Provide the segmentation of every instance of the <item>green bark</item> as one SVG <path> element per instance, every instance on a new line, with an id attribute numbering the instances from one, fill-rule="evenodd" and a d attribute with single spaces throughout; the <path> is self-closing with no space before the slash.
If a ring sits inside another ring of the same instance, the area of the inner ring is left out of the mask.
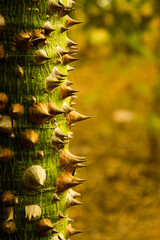
<path id="1" fill-rule="evenodd" d="M 53 130 L 57 124 L 61 131 L 66 135 L 69 131 L 66 118 L 61 114 L 56 116 L 57 123 L 52 120 L 50 120 L 42 124 L 35 124 L 30 121 L 29 116 L 29 109 L 31 105 L 31 97 L 35 96 L 37 102 L 47 103 L 52 101 L 55 102 L 58 108 L 62 110 L 62 101 L 60 97 L 60 85 L 51 93 L 47 92 L 45 88 L 45 79 L 51 72 L 57 61 L 55 51 L 56 44 L 58 43 L 62 49 L 66 49 L 66 32 L 60 34 L 60 24 L 64 25 L 65 17 L 59 18 L 57 13 L 51 15 L 48 11 L 48 1 L 44 0 L 35 1 L 27 0 L 0 0 L 0 13 L 5 17 L 6 25 L 5 29 L 1 33 L 1 42 L 4 43 L 5 56 L 0 62 L 0 92 L 4 92 L 8 97 L 9 101 L 3 112 L 4 115 L 8 115 L 8 109 L 11 104 L 18 103 L 24 106 L 24 114 L 16 120 L 15 134 L 15 138 L 11 138 L 9 133 L 4 133 L 0 132 L 0 147 L 11 149 L 14 154 L 13 158 L 10 162 L 0 164 L 0 193 L 9 191 L 19 198 L 19 204 L 14 207 L 14 218 L 16 225 L 16 233 L 9 235 L 0 230 L 0 239 L 6 240 L 10 239 L 21 240 L 26 240 L 51 239 L 51 233 L 44 235 L 37 234 L 36 227 L 38 220 L 31 222 L 26 221 L 25 216 L 24 206 L 36 204 L 40 206 L 42 210 L 42 215 L 40 219 L 49 219 L 58 232 L 62 233 L 66 239 L 66 227 L 68 224 L 67 218 L 63 219 L 58 219 L 58 212 L 61 211 L 66 217 L 67 215 L 65 204 L 66 192 L 59 194 L 61 201 L 53 203 L 52 198 L 56 184 L 57 177 L 61 174 L 62 171 L 59 165 L 58 160 L 61 152 L 51 147 L 50 143 Z M 15 45 L 15 36 L 21 32 L 30 32 L 31 30 L 42 29 L 48 18 L 55 30 L 50 36 L 47 36 L 47 45 L 33 46 L 27 49 L 22 49 Z M 23 175 L 26 169 L 33 165 L 40 165 L 46 172 L 47 177 L 44 185 L 37 190 L 33 190 L 26 187 L 23 180 Z M 20 134 L 27 129 L 32 129 L 39 135 L 38 143 L 28 149 L 20 143 Z M 34 52 L 39 49 L 43 49 L 51 59 L 46 61 L 44 64 L 38 65 L 33 61 Z M 24 70 L 24 78 L 17 77 L 17 65 L 21 66 Z M 5 207 L 1 201 L 0 206 L 0 219 L 3 224 Z M 65 74 L 67 74 L 67 67 L 62 64 L 58 64 L 58 69 Z M 37 157 L 39 150 L 43 150 L 45 155 L 42 160 Z M 62 2 L 67 4 L 67 0 Z"/>

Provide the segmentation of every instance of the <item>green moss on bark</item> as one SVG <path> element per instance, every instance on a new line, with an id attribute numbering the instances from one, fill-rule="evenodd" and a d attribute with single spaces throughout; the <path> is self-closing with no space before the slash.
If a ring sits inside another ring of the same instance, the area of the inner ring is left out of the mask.
<path id="1" fill-rule="evenodd" d="M 5 17 L 6 25 L 5 30 L 0 33 L 1 42 L 4 43 L 6 58 L 0 61 L 0 91 L 7 94 L 9 101 L 3 113 L 7 115 L 9 106 L 14 103 L 21 103 L 24 107 L 24 115 L 19 118 L 16 122 L 15 134 L 15 138 L 11 138 L 9 133 L 0 133 L 0 146 L 10 148 L 14 153 L 14 157 L 9 163 L 0 163 L 0 174 L 1 178 L 0 185 L 0 193 L 7 191 L 12 192 L 19 200 L 19 204 L 14 209 L 14 217 L 17 229 L 15 233 L 10 236 L 2 231 L 0 231 L 0 239 L 6 240 L 10 239 L 21 240 L 26 240 L 51 239 L 51 234 L 47 235 L 41 236 L 36 233 L 36 224 L 38 220 L 31 222 L 26 222 L 24 209 L 25 205 L 29 205 L 36 204 L 40 206 L 42 210 L 42 215 L 41 219 L 48 218 L 55 227 L 57 231 L 62 233 L 66 238 L 66 227 L 68 223 L 67 219 L 58 220 L 58 212 L 61 211 L 66 217 L 65 198 L 67 193 L 59 194 L 61 201 L 54 203 L 52 201 L 52 197 L 56 183 L 56 179 L 62 172 L 59 165 L 58 160 L 60 152 L 51 147 L 50 142 L 53 130 L 57 124 L 61 131 L 66 134 L 68 130 L 66 119 L 61 115 L 56 116 L 57 122 L 50 120 L 42 124 L 33 124 L 29 118 L 29 111 L 31 97 L 34 95 L 38 102 L 47 103 L 51 101 L 55 102 L 58 108 L 61 109 L 63 101 L 60 98 L 60 87 L 58 87 L 51 93 L 47 92 L 45 88 L 45 78 L 50 74 L 53 67 L 57 65 L 55 51 L 56 44 L 59 44 L 64 50 L 66 46 L 66 33 L 60 34 L 60 25 L 64 25 L 65 17 L 60 19 L 57 13 L 50 15 L 48 11 L 48 1 L 42 0 L 37 1 L 25 0 L 0 0 L 0 13 Z M 16 35 L 22 32 L 29 32 L 38 29 L 43 29 L 44 23 L 49 19 L 55 30 L 50 36 L 47 36 L 47 40 L 45 45 L 33 46 L 25 50 L 18 47 L 15 43 L 15 39 Z M 45 183 L 40 189 L 36 190 L 27 189 L 23 180 L 23 175 L 26 169 L 32 165 L 39 165 L 45 169 L 47 177 Z M 39 138 L 38 143 L 28 149 L 23 146 L 20 141 L 20 134 L 26 129 L 32 129 L 38 134 Z M 37 65 L 33 60 L 34 52 L 38 49 L 43 49 L 51 59 L 41 65 Z M 24 78 L 17 77 L 17 65 L 21 66 L 24 70 Z M 0 220 L 4 221 L 4 206 L 0 202 Z M 67 74 L 67 67 L 59 63 L 58 67 L 61 72 Z M 40 150 L 44 150 L 44 159 L 38 159 L 37 155 Z M 62 2 L 67 3 L 67 1 Z"/>

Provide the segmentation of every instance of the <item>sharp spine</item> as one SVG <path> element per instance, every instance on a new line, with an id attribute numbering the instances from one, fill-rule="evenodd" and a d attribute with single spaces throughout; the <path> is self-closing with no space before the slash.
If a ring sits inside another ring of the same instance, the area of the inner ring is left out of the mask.
<path id="1" fill-rule="evenodd" d="M 62 49 L 59 45 L 57 45 L 55 50 L 56 54 L 56 57 L 59 57 L 69 53 L 69 51 L 66 51 Z"/>
<path id="2" fill-rule="evenodd" d="M 67 218 L 68 222 L 69 223 L 75 222 L 74 221 L 74 220 L 70 218 Z"/>
<path id="3" fill-rule="evenodd" d="M 65 240 L 65 239 L 63 235 L 64 234 L 59 233 L 58 238 L 60 240 Z"/>
<path id="4" fill-rule="evenodd" d="M 60 114 L 64 113 L 64 111 L 60 110 L 56 105 L 54 102 L 49 102 L 47 105 L 49 114 L 54 115 L 54 116 Z"/>
<path id="5" fill-rule="evenodd" d="M 77 46 L 78 44 L 67 37 L 66 42 L 66 47 L 69 48 L 73 46 Z"/>
<path id="6" fill-rule="evenodd" d="M 67 192 L 66 199 L 66 208 L 70 208 L 70 207 L 78 205 L 82 205 L 82 203 L 74 199 L 69 192 Z"/>
<path id="7" fill-rule="evenodd" d="M 75 111 L 71 111 L 67 116 L 68 125 L 70 126 L 75 123 L 81 121 L 91 118 L 90 116 L 86 116 L 79 113 Z"/>
<path id="8" fill-rule="evenodd" d="M 50 14 L 53 14 L 60 10 L 62 7 L 62 6 L 58 4 L 58 3 L 53 0 L 49 0 L 48 5 L 48 10 Z"/>
<path id="9" fill-rule="evenodd" d="M 84 157 L 79 157 L 70 153 L 69 151 L 65 149 L 61 154 L 59 158 L 59 162 L 60 166 L 63 170 L 67 170 L 71 172 L 72 171 L 78 167 L 80 166 L 78 165 L 77 167 L 77 164 L 84 162 L 86 162 L 86 158 Z"/>
<path id="10" fill-rule="evenodd" d="M 72 228 L 71 224 L 69 224 L 66 229 L 67 236 L 68 238 L 72 236 L 73 235 L 85 232 L 83 231 Z"/>
<path id="11" fill-rule="evenodd" d="M 67 65 L 72 62 L 79 60 L 78 58 L 75 58 L 67 54 L 65 54 L 64 56 L 63 54 L 62 60 L 64 65 Z"/>
<path id="12" fill-rule="evenodd" d="M 61 23 L 60 29 L 61 33 L 62 33 L 69 30 L 69 28 L 64 27 Z"/>
<path id="13" fill-rule="evenodd" d="M 75 83 L 73 82 L 72 82 L 66 79 L 66 86 L 70 86 L 71 85 Z"/>
<path id="14" fill-rule="evenodd" d="M 67 15 L 65 21 L 65 26 L 66 28 L 70 28 L 72 26 L 83 23 L 80 21 L 75 20 L 71 18 Z"/>
<path id="15" fill-rule="evenodd" d="M 70 194 L 72 198 L 80 197 L 81 195 L 81 194 L 77 192 L 70 188 L 69 191 Z"/>
<path id="16" fill-rule="evenodd" d="M 58 15 L 60 18 L 61 18 L 66 15 L 71 13 L 73 10 L 74 12 L 73 5 L 69 4 L 70 5 L 66 5 L 60 0 L 59 0 L 58 4 L 59 2 L 59 6 L 60 4 L 62 7 L 59 12 Z"/>
<path id="17" fill-rule="evenodd" d="M 52 201 L 55 202 L 60 201 L 61 200 L 55 192 L 52 197 Z"/>
<path id="18" fill-rule="evenodd" d="M 45 22 L 43 27 L 45 30 L 45 34 L 50 36 L 53 31 L 55 31 L 55 30 L 52 25 L 50 21 L 46 21 L 48 22 Z"/>
<path id="19" fill-rule="evenodd" d="M 51 59 L 51 57 L 48 57 L 46 52 L 42 49 L 38 50 L 34 53 L 33 59 L 34 57 L 34 62 L 39 65 L 44 64 L 46 61 Z"/>
<path id="20" fill-rule="evenodd" d="M 64 84 L 62 86 L 61 84 L 60 92 L 60 96 L 62 100 L 63 100 L 68 97 L 71 96 L 72 96 L 76 93 L 79 92 L 79 91 L 71 89 L 72 88 L 68 87 Z"/>
<path id="21" fill-rule="evenodd" d="M 59 211 L 58 215 L 58 219 L 59 218 L 61 219 L 66 218 L 61 212 L 62 211 Z"/>
<path id="22" fill-rule="evenodd" d="M 62 109 L 66 114 L 69 113 L 69 112 L 74 110 L 75 109 L 67 105 L 68 104 L 64 102 L 62 106 Z"/>
<path id="23" fill-rule="evenodd" d="M 70 67 L 72 66 L 67 65 L 67 71 L 72 71 L 76 68 Z"/>
<path id="24" fill-rule="evenodd" d="M 43 220 L 39 220 L 36 226 L 36 229 L 39 234 L 49 234 L 47 233 L 54 229 L 49 219 L 41 219 Z"/>
<path id="25" fill-rule="evenodd" d="M 83 179 L 80 179 L 73 176 L 72 177 L 72 173 L 65 171 L 57 178 L 56 185 L 57 192 L 61 193 L 68 189 L 77 185 L 81 184 L 87 180 Z"/>
<path id="26" fill-rule="evenodd" d="M 52 74 L 56 74 L 54 75 L 58 78 L 59 77 L 63 77 L 61 78 L 68 76 L 68 74 L 65 74 L 61 73 L 57 67 L 54 67 L 52 70 Z"/>

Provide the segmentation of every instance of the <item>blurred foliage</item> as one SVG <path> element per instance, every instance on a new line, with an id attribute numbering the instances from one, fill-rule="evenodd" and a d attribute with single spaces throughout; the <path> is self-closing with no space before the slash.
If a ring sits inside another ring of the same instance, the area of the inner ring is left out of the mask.
<path id="1" fill-rule="evenodd" d="M 159 32 L 158 34 L 159 23 L 160 15 L 159 17 L 160 7 L 158 0 L 93 0 L 82 0 L 78 1 L 79 9 L 79 15 L 83 14 L 84 18 L 84 30 L 87 35 L 87 39 L 88 44 L 100 44 L 102 43 L 107 44 L 115 50 L 113 51 L 125 51 L 129 53 L 138 53 L 147 55 L 149 50 L 150 53 L 157 50 L 157 44 L 159 41 Z"/>
<path id="2" fill-rule="evenodd" d="M 88 155 L 88 162 L 89 168 L 85 171 L 77 171 L 77 175 L 88 179 L 88 183 L 84 184 L 84 189 L 78 188 L 84 195 L 81 200 L 85 203 L 83 208 L 71 209 L 71 216 L 77 220 L 72 225 L 78 229 L 85 229 L 86 233 L 73 239 L 80 240 L 85 239 L 100 240 L 159 240 L 160 232 L 160 129 L 160 16 L 160 7 L 159 0 L 77 0 L 78 11 L 74 13 L 73 17 L 78 20 L 83 19 L 84 24 L 72 30 L 71 39 L 77 40 L 80 47 L 81 61 L 75 65 L 77 69 L 69 75 L 71 81 L 76 80 L 74 87 L 80 91 L 76 109 L 82 113 L 93 116 L 93 119 L 79 124 L 77 128 L 73 129 L 75 140 L 71 142 L 72 153 L 79 153 Z"/>

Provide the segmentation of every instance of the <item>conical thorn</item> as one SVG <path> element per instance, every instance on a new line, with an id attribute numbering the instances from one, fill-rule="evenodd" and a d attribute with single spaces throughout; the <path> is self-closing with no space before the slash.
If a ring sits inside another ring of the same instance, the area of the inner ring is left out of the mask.
<path id="1" fill-rule="evenodd" d="M 77 234 L 85 232 L 83 231 L 72 228 L 71 224 L 69 224 L 66 228 L 66 230 L 67 238 L 72 237 L 70 236 Z"/>
<path id="2" fill-rule="evenodd" d="M 78 58 L 75 58 L 67 54 L 65 54 L 62 58 L 63 64 L 66 65 L 67 65 L 72 62 L 79 60 Z"/>
<path id="3" fill-rule="evenodd" d="M 75 123 L 81 121 L 86 120 L 92 117 L 88 116 L 86 116 L 79 113 L 75 111 L 71 111 L 67 116 L 68 125 L 70 126 Z"/>
<path id="4" fill-rule="evenodd" d="M 70 28 L 71 26 L 76 25 L 82 23 L 81 21 L 78 21 L 71 18 L 67 15 L 65 21 L 65 26 L 66 28 Z"/>

